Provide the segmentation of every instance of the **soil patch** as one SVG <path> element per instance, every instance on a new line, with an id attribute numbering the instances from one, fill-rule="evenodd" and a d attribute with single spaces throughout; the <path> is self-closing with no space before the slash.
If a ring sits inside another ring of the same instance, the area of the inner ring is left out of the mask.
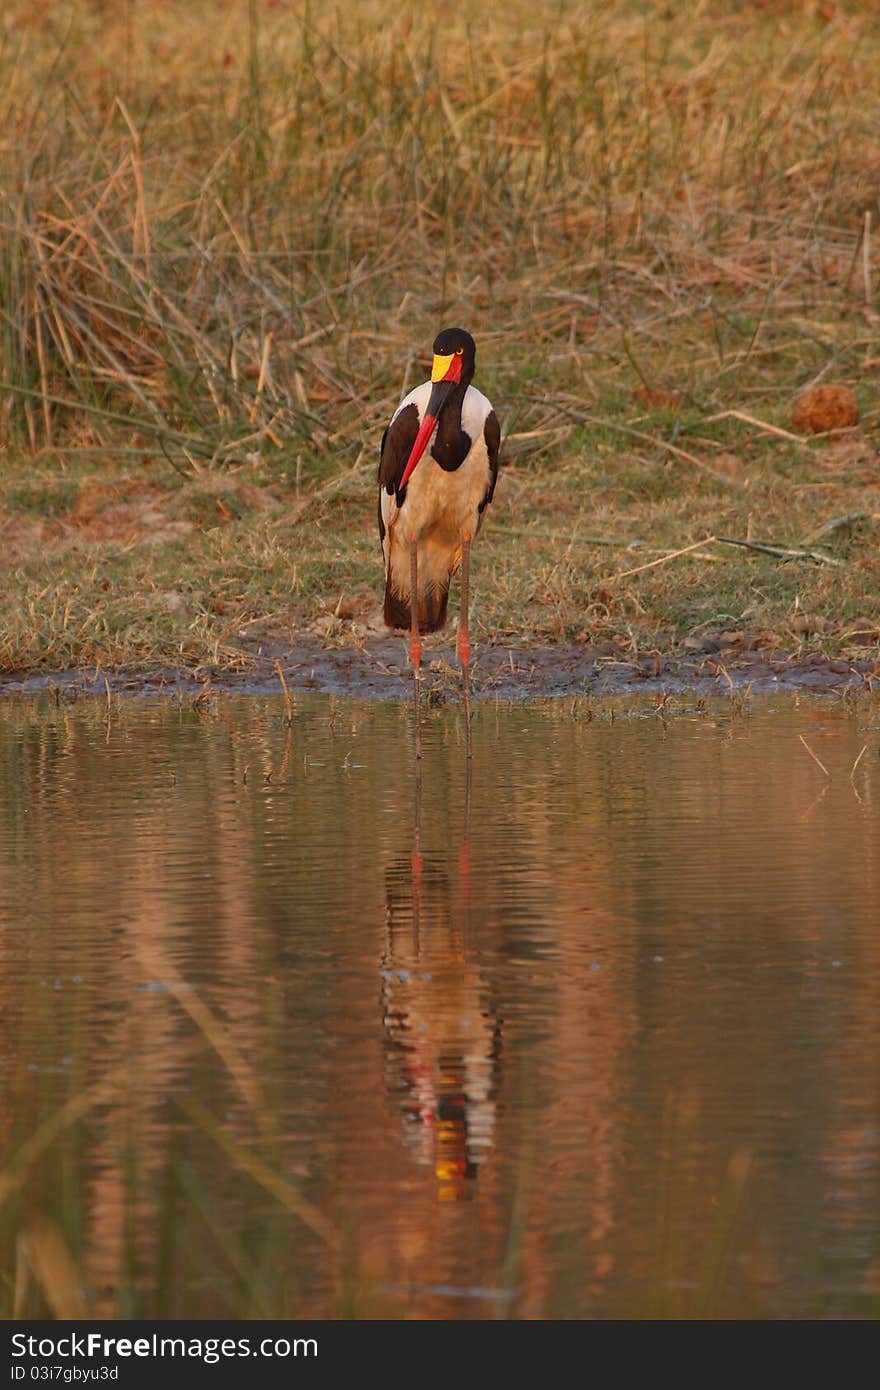
<path id="1" fill-rule="evenodd" d="M 756 693 L 790 690 L 829 692 L 853 688 L 871 692 L 880 675 L 876 664 L 850 663 L 816 654 L 803 657 L 758 650 L 679 656 L 651 652 L 633 657 L 588 644 L 550 647 L 529 647 L 510 644 L 479 648 L 472 661 L 472 686 L 478 697 L 517 700 L 586 696 L 607 697 L 645 692 L 722 694 L 749 689 Z M 331 646 L 306 637 L 291 644 L 266 641 L 243 655 L 242 670 L 186 672 L 163 666 L 150 671 L 73 670 L 62 672 L 19 672 L 0 675 L 0 695 L 54 690 L 69 695 L 131 693 L 223 691 L 246 694 L 279 693 L 279 665 L 288 689 L 378 699 L 409 698 L 412 686 L 406 639 L 386 636 L 351 646 Z M 423 692 L 434 703 L 459 699 L 460 680 L 454 643 L 430 639 L 425 643 Z"/>

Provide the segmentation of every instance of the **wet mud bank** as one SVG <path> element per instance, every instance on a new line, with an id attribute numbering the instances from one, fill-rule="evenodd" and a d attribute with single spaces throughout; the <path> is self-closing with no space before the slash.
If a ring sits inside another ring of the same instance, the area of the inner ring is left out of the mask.
<path id="1" fill-rule="evenodd" d="M 478 648 L 472 661 L 472 686 L 478 696 L 512 701 L 583 696 L 602 698 L 646 692 L 721 694 L 750 689 L 756 694 L 779 690 L 833 692 L 850 688 L 870 694 L 880 679 L 878 663 L 850 662 L 820 654 L 801 656 L 763 650 L 682 655 L 653 652 L 634 656 L 581 644 L 568 646 L 538 647 L 499 645 Z M 279 693 L 281 669 L 287 689 L 385 700 L 407 698 L 412 688 L 406 641 L 398 637 L 384 637 L 354 645 L 328 646 L 314 639 L 260 646 L 257 651 L 242 651 L 241 669 L 185 671 L 167 667 L 144 670 L 77 669 L 58 672 L 11 672 L 0 675 L 0 696 L 54 691 L 71 699 L 81 694 L 166 694 L 212 691 L 246 694 Z M 428 640 L 423 659 L 423 691 L 428 700 L 458 699 L 460 680 L 454 643 Z"/>

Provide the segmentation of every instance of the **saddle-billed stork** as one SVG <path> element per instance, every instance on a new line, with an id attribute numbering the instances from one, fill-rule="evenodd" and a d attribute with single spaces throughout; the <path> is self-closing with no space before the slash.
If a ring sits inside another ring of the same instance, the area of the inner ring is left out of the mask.
<path id="1" fill-rule="evenodd" d="M 413 666 L 417 757 L 422 757 L 419 706 L 421 634 L 441 629 L 446 620 L 449 589 L 454 572 L 461 568 L 461 609 L 457 643 L 465 702 L 468 756 L 472 755 L 469 671 L 470 648 L 468 626 L 470 546 L 482 523 L 483 515 L 494 494 L 499 461 L 500 425 L 490 401 L 471 384 L 475 368 L 476 345 L 470 334 L 459 328 L 446 328 L 434 340 L 431 379 L 404 396 L 383 436 L 379 469 L 378 523 L 386 574 L 384 620 L 389 627 L 410 630 L 410 653 Z M 423 459 L 431 436 L 435 435 L 428 457 Z"/>

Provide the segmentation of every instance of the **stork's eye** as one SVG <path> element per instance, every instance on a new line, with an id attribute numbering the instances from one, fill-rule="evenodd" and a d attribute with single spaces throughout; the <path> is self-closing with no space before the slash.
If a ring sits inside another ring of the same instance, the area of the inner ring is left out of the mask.
<path id="1" fill-rule="evenodd" d="M 456 354 L 460 356 L 463 355 L 463 349 L 464 348 L 460 347 L 455 350 Z"/>

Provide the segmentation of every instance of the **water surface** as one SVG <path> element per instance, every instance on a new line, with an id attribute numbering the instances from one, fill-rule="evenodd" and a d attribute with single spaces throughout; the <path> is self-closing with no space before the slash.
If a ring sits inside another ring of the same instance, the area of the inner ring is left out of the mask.
<path id="1" fill-rule="evenodd" d="M 875 702 L 786 698 L 734 705 L 592 706 L 583 701 L 478 705 L 469 777 L 458 709 L 429 711 L 421 776 L 415 774 L 407 707 L 304 696 L 288 725 L 282 701 L 224 696 L 214 703 L 5 701 L 0 722 L 0 1115 L 0 1243 L 3 1315 L 208 1318 L 331 1317 L 875 1316 L 880 1308 L 880 716 Z"/>

